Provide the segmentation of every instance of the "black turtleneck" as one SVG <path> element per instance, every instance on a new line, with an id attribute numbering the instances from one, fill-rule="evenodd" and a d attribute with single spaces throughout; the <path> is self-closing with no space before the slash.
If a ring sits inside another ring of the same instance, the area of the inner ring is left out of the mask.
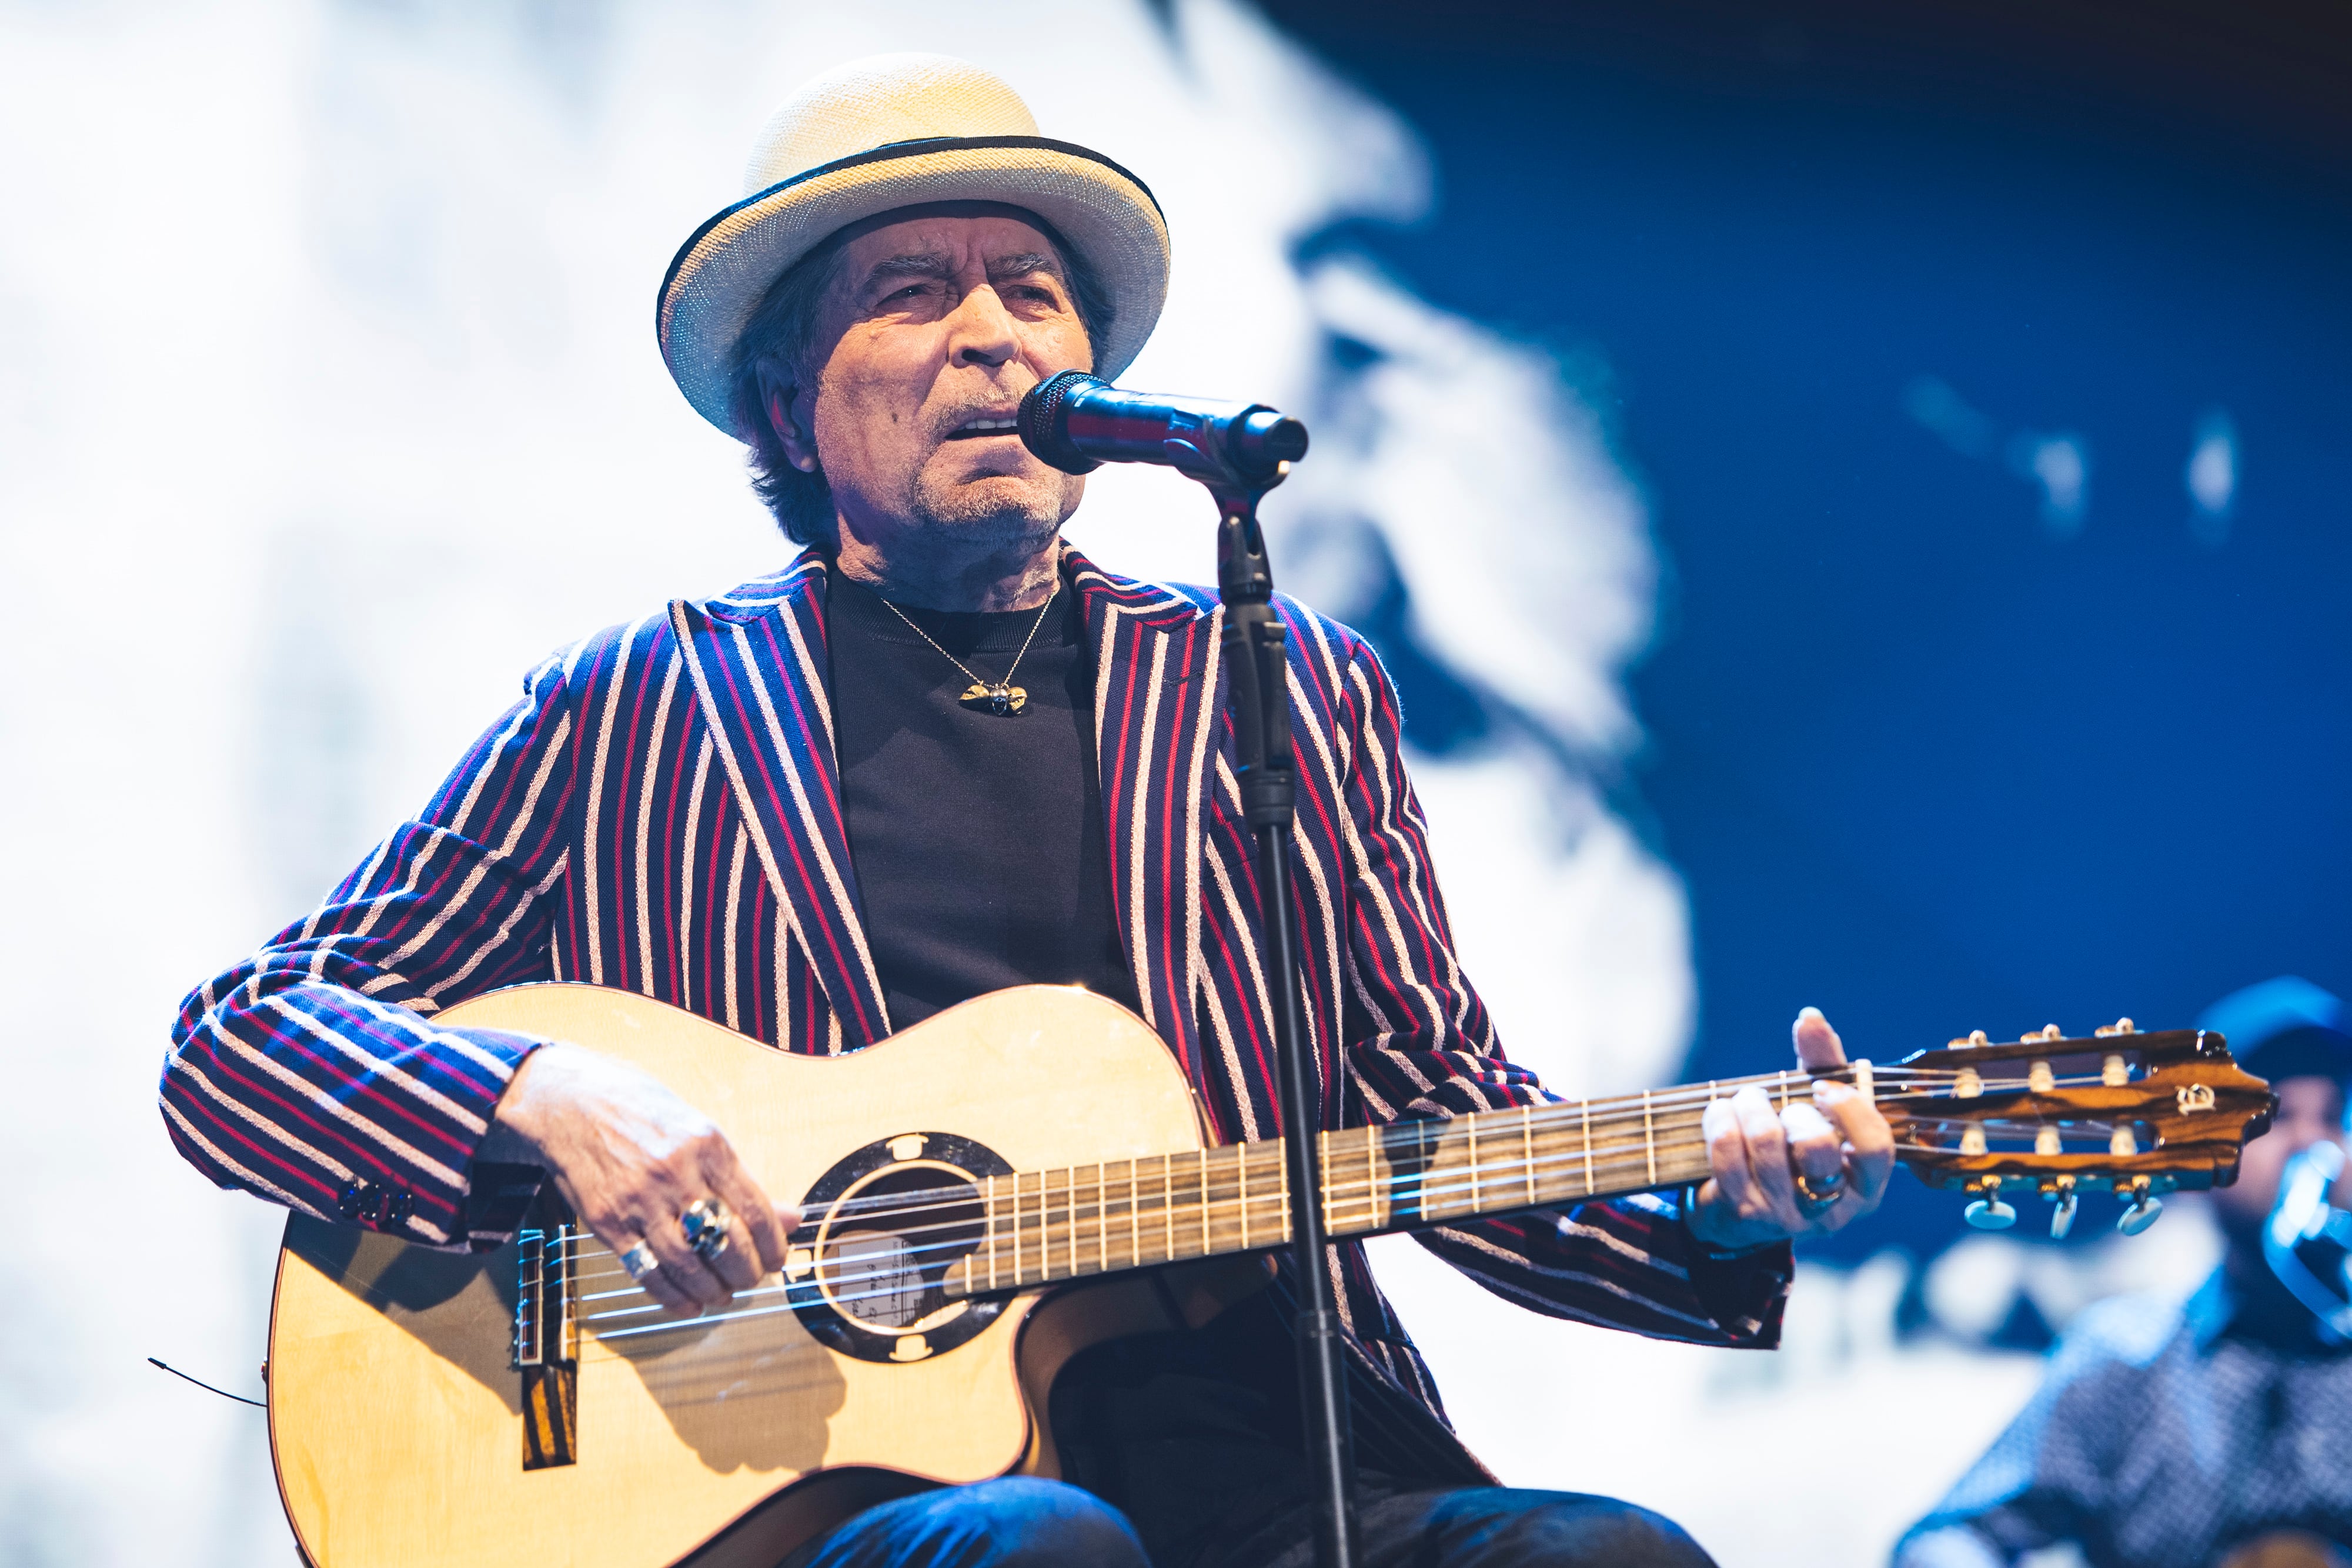
<path id="1" fill-rule="evenodd" d="M 948 612 L 898 605 L 908 620 L 989 683 L 1002 678 L 1034 626 L 1037 630 L 1011 680 L 1028 693 L 1025 710 L 1013 717 L 971 709 L 958 700 L 971 680 L 875 592 L 833 572 L 827 609 L 831 692 L 846 827 L 867 929 L 894 1030 L 982 993 L 1023 983 L 1078 983 L 1134 1010 L 1139 1002 L 1116 926 L 1093 734 L 1093 672 L 1076 596 L 1065 582 L 1045 612 Z"/>

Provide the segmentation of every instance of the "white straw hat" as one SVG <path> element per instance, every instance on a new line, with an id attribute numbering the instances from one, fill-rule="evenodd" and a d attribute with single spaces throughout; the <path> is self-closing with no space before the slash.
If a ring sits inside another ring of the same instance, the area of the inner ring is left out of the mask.
<path id="1" fill-rule="evenodd" d="M 739 334 L 772 283 L 793 263 L 845 225 L 899 207 L 942 201 L 985 199 L 1035 213 L 1097 277 L 1110 298 L 1113 318 L 1094 346 L 1095 373 L 1112 380 L 1133 360 L 1155 325 L 1164 302 L 1171 265 L 1170 243 L 1162 214 L 1147 186 L 1121 166 L 1086 148 L 1042 138 L 1024 102 L 1000 78 L 951 57 L 911 53 L 869 57 L 832 70 L 807 84 L 773 115 L 753 146 L 743 198 L 703 224 L 677 253 L 661 287 L 656 324 L 663 358 L 683 392 L 704 418 L 738 438 L 729 405 L 728 364 Z"/>

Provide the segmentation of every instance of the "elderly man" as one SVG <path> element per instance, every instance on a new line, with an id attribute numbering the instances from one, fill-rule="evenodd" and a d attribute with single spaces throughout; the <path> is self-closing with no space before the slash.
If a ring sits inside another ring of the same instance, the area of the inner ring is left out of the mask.
<path id="1" fill-rule="evenodd" d="M 2224 998 L 2200 1022 L 2228 1036 L 2247 1071 L 2270 1080 L 2279 1102 L 2271 1129 L 2246 1147 L 2236 1184 L 2210 1194 L 2227 1249 L 2221 1265 L 2185 1301 L 2178 1291 L 2132 1295 L 2095 1305 L 2070 1325 L 2032 1403 L 1897 1550 L 1898 1568 L 1993 1568 L 2060 1543 L 2074 1545 L 2095 1568 L 2337 1568 L 2352 1559 L 2352 1343 L 2326 1319 L 2343 1315 L 2343 1301 L 2301 1300 L 2279 1270 L 2297 1270 L 2295 1259 L 2266 1257 L 2264 1232 L 2291 1163 L 2323 1143 L 2342 1148 L 2352 1051 L 2337 999 L 2298 977 L 2282 977 Z"/>
<path id="2" fill-rule="evenodd" d="M 583 980 L 645 992 L 793 1052 L 851 1051 L 968 998 L 1025 982 L 1080 983 L 1139 1013 L 1181 1062 L 1214 1142 L 1263 1138 L 1276 1124 L 1246 830 L 1231 789 L 1211 597 L 1113 577 L 1059 542 L 1085 484 L 1033 458 L 1013 429 L 1023 392 L 1066 367 L 1117 375 L 1149 337 L 1167 288 L 1169 237 L 1149 190 L 1099 153 L 1045 139 L 1003 82 L 952 59 L 906 55 L 857 63 L 812 83 L 773 120 L 753 156 L 750 196 L 697 231 L 664 280 L 659 319 L 665 360 L 698 411 L 750 444 L 756 486 L 802 553 L 774 576 L 597 634 L 541 667 L 418 819 L 402 825 L 310 916 L 188 998 L 164 1078 L 164 1113 L 183 1153 L 221 1184 L 422 1243 L 491 1247 L 513 1230 L 513 1169 L 541 1171 L 649 1292 L 678 1313 L 718 1308 L 782 1264 L 794 1214 L 772 1200 L 716 1127 L 648 1075 L 574 1044 L 430 1021 L 456 1000 L 526 979 Z M 1010 1478 L 873 1508 L 794 1553 L 798 1563 L 1258 1564 L 1302 1560 L 1310 1524 L 1281 1282 L 1201 1327 L 1113 1341 L 1073 1363 L 1052 1393 L 1062 1483 Z M 1546 1092 L 1505 1057 L 1454 956 L 1418 810 L 1400 766 L 1394 691 L 1361 639 L 1286 601 L 1302 787 L 1297 826 L 1307 1020 L 1334 1126 L 1543 1103 Z M 1426 1243 L 1491 1288 L 1538 1311 L 1712 1344 L 1769 1346 L 1778 1334 L 1791 1236 L 1839 1227 L 1874 1205 L 1891 1168 L 1891 1136 L 1867 1099 L 1834 1089 L 1779 1113 L 1755 1090 L 1706 1110 L 1712 1177 L 1693 1193 L 1485 1220 L 1431 1232 Z M 1352 1244 L 1332 1249 L 1349 1347 L 1366 1537 L 1373 1563 L 1689 1563 L 1706 1559 L 1671 1523 L 1603 1499 L 1497 1489 L 1447 1428 L 1427 1373 Z M 1843 1061 L 1836 1035 L 1809 1009 L 1794 1032 L 1805 1065 Z M 687 1220 L 716 1199 L 730 1216 L 723 1248 Z"/>

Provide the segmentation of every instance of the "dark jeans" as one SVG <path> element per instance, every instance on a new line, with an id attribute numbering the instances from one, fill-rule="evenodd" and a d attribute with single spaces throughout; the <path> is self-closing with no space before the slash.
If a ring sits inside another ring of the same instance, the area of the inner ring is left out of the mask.
<path id="1" fill-rule="evenodd" d="M 1711 1560 L 1672 1522 L 1621 1501 L 1576 1494 L 1497 1488 L 1384 1493 L 1369 1487 L 1361 1509 L 1364 1568 L 1712 1568 Z M 1058 1482 L 1016 1478 L 924 1493 L 869 1510 L 793 1561 L 796 1568 L 1165 1568 L 1123 1514 L 1087 1491 Z M 1304 1509 L 1290 1511 L 1243 1541 L 1191 1560 L 1188 1568 L 1312 1568 L 1313 1550 Z"/>
<path id="2" fill-rule="evenodd" d="M 1297 1413 L 1296 1364 L 1286 1312 L 1269 1290 L 1199 1330 L 1141 1335 L 1096 1346 L 1072 1361 L 1052 1391 L 1052 1425 L 1067 1484 L 1014 1478 L 920 1494 L 866 1511 L 789 1561 L 789 1568 L 1312 1568 L 1312 1513 Z M 1369 1387 L 1354 1400 L 1362 1568 L 1711 1568 L 1710 1560 L 1671 1521 L 1621 1501 L 1577 1494 L 1464 1485 L 1476 1472 L 1460 1458 L 1434 1459 Z"/>

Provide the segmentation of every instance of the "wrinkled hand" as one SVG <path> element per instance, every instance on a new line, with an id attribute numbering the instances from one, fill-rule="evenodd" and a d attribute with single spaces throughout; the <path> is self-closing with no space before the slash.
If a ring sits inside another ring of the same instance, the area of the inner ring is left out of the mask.
<path id="1" fill-rule="evenodd" d="M 1793 1103 L 1778 1113 L 1763 1089 L 1753 1084 L 1707 1105 L 1701 1123 L 1713 1176 L 1699 1189 L 1689 1226 L 1701 1241 L 1731 1250 L 1790 1238 L 1832 1232 L 1877 1207 L 1892 1172 L 1895 1141 L 1885 1118 L 1862 1092 L 1843 1083 L 1816 1082 L 1811 1103 Z M 1799 1062 L 1806 1071 L 1823 1071 L 1846 1062 L 1840 1039 L 1817 1009 L 1801 1010 L 1791 1030 Z M 1800 1171 L 1817 1194 L 1838 1185 L 1835 1204 L 1811 1218 L 1801 1209 L 1795 1177 Z"/>
<path id="2" fill-rule="evenodd" d="M 550 1172 L 574 1215 L 617 1255 L 644 1241 L 661 1263 L 641 1284 L 663 1307 L 689 1314 L 725 1305 L 739 1291 L 782 1268 L 797 1213 L 771 1203 L 717 1125 L 653 1077 L 616 1058 L 561 1042 L 542 1046 L 527 1058 L 499 1102 L 485 1156 L 539 1165 Z M 679 1222 L 688 1207 L 705 1197 L 720 1200 L 730 1214 L 729 1245 L 709 1264 L 688 1246 Z"/>

